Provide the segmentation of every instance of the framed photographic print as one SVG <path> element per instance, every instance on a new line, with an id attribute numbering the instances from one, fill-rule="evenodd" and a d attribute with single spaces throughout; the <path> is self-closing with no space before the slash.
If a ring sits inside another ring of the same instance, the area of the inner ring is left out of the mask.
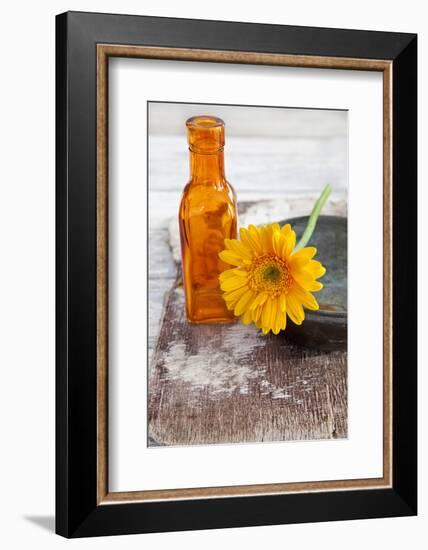
<path id="1" fill-rule="evenodd" d="M 57 533 L 73 537 L 414 515 L 417 509 L 416 386 L 416 97 L 417 37 L 409 34 L 70 12 L 57 16 L 57 150 L 57 356 L 56 389 Z"/>

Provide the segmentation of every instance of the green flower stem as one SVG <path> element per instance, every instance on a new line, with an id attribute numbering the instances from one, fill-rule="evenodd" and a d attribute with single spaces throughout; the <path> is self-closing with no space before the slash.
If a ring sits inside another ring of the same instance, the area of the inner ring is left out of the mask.
<path id="1" fill-rule="evenodd" d="M 296 252 L 306 246 L 310 239 L 316 226 L 317 221 L 321 211 L 331 192 L 332 188 L 330 184 L 327 184 L 315 204 L 312 211 L 308 221 L 307 225 L 303 234 L 301 238 L 293 251 Z"/>

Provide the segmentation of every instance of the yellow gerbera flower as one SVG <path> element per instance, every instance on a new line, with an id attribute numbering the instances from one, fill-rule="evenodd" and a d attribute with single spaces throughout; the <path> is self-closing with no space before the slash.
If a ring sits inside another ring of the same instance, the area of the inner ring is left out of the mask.
<path id="1" fill-rule="evenodd" d="M 232 239 L 225 239 L 225 249 L 219 255 L 224 262 L 236 267 L 226 270 L 220 274 L 220 284 L 227 307 L 246 324 L 253 323 L 266 334 L 271 330 L 275 335 L 286 328 L 286 315 L 299 326 L 305 318 L 304 307 L 310 310 L 316 310 L 320 307 L 311 293 L 318 291 L 324 287 L 317 279 L 325 274 L 326 270 L 319 261 L 313 259 L 317 251 L 314 247 L 302 248 L 295 252 L 296 236 L 289 223 L 281 227 L 275 223 L 259 227 L 253 225 L 240 229 L 240 240 Z"/>

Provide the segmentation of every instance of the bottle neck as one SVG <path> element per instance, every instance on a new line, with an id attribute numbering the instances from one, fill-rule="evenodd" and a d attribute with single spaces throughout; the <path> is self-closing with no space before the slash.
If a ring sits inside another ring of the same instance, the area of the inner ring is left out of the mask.
<path id="1" fill-rule="evenodd" d="M 200 153 L 190 150 L 189 149 L 190 157 L 190 166 L 191 182 L 197 184 L 205 184 L 207 185 L 215 183 L 222 183 L 225 181 L 224 166 L 224 156 L 223 149 L 219 149 L 217 152 L 209 154 L 205 153 Z"/>

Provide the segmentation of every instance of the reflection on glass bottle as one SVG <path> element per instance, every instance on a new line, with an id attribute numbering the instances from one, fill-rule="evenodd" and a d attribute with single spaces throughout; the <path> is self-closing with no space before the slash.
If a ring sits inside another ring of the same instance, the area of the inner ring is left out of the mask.
<path id="1" fill-rule="evenodd" d="M 196 323 L 211 323 L 230 322 L 234 320 L 234 314 L 226 308 L 219 285 L 218 275 L 227 267 L 217 255 L 224 247 L 224 238 L 237 238 L 237 228 L 236 198 L 233 189 L 226 179 L 224 172 L 224 123 L 221 119 L 211 116 L 195 116 L 186 121 L 190 154 L 190 167 L 191 177 L 183 192 L 179 213 L 183 279 L 186 301 L 186 314 L 189 321 Z"/>

